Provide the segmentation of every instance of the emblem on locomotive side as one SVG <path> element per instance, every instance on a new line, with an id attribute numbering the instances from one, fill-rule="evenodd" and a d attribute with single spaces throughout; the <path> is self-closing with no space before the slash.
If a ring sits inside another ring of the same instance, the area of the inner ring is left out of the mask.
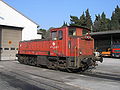
<path id="1" fill-rule="evenodd" d="M 54 49 L 58 48 L 58 45 L 57 47 L 55 42 L 52 42 L 52 45 L 49 47 Z"/>
<path id="2" fill-rule="evenodd" d="M 52 45 L 55 46 L 55 42 L 53 42 Z"/>

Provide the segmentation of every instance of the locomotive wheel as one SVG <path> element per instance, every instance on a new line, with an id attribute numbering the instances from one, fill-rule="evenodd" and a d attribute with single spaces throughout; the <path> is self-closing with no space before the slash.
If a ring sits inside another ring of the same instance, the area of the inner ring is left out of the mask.
<path id="1" fill-rule="evenodd" d="M 18 61 L 22 64 L 24 64 L 24 56 L 18 56 Z"/>
<path id="2" fill-rule="evenodd" d="M 47 65 L 47 68 L 55 70 L 59 69 L 57 67 L 57 62 L 53 62 L 49 61 Z"/>
<path id="3" fill-rule="evenodd" d="M 81 68 L 81 71 L 84 71 L 88 69 L 90 67 L 86 64 L 85 66 Z"/>
<path id="4" fill-rule="evenodd" d="M 37 61 L 36 57 L 32 56 L 26 56 L 25 60 L 25 64 L 36 66 L 37 65 Z"/>
<path id="5" fill-rule="evenodd" d="M 29 59 L 31 59 L 31 65 L 34 65 L 34 67 L 37 63 L 37 61 L 35 57 L 33 56 Z"/>
<path id="6" fill-rule="evenodd" d="M 28 57 L 26 56 L 24 56 L 24 64 L 27 64 L 25 65 L 29 64 Z"/>
<path id="7" fill-rule="evenodd" d="M 69 68 L 65 69 L 70 73 L 74 72 L 73 71 L 73 70 Z"/>
<path id="8" fill-rule="evenodd" d="M 50 62 L 49 60 L 47 67 L 50 69 L 55 69 L 53 62 Z"/>
<path id="9" fill-rule="evenodd" d="M 23 60 L 21 59 L 21 55 L 20 57 L 19 55 L 18 60 L 21 64 L 23 64 Z"/>

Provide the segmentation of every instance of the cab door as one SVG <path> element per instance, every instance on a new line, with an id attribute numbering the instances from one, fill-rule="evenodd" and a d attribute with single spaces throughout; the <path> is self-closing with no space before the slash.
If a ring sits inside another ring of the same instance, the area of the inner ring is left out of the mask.
<path id="1" fill-rule="evenodd" d="M 57 51 L 56 53 L 58 47 L 57 44 L 57 31 L 55 30 L 53 31 L 51 31 L 51 35 L 50 46 L 50 56 L 56 56 L 57 55 Z"/>
<path id="2" fill-rule="evenodd" d="M 57 31 L 53 30 L 55 31 L 51 31 L 51 36 L 52 40 L 50 42 L 50 55 L 53 56 L 64 56 L 64 52 L 65 48 L 64 43 L 63 32 L 62 28 L 61 30 L 55 30 Z"/>
<path id="3" fill-rule="evenodd" d="M 65 43 L 63 35 L 64 31 L 63 30 L 59 30 L 58 33 L 58 38 L 57 42 L 58 48 L 57 47 L 58 55 L 58 56 L 62 57 L 65 56 L 65 45 L 66 41 Z"/>

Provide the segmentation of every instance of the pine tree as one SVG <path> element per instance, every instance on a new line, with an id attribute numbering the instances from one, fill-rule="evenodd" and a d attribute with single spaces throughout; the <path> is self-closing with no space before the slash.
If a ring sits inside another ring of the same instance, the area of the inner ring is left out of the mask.
<path id="1" fill-rule="evenodd" d="M 109 21 L 108 20 L 110 19 L 107 19 L 105 13 L 103 12 L 101 16 L 101 31 L 107 31 L 108 29 Z"/>
<path id="2" fill-rule="evenodd" d="M 110 26 L 111 22 L 110 24 L 110 19 L 106 18 L 106 16 L 104 12 L 100 15 L 99 13 L 98 16 L 96 14 L 96 19 L 95 19 L 93 27 L 94 31 L 94 32 L 107 31 L 111 29 L 111 24 Z"/>
<path id="3" fill-rule="evenodd" d="M 70 16 L 70 23 L 71 21 L 70 26 L 79 26 L 79 20 L 77 16 Z"/>
<path id="4" fill-rule="evenodd" d="M 87 9 L 85 13 L 86 13 L 86 19 L 85 23 L 86 21 L 86 27 L 90 29 L 91 29 L 92 23 L 91 17 L 89 13 L 89 9 Z"/>
<path id="5" fill-rule="evenodd" d="M 100 15 L 100 14 L 94 16 L 96 17 L 96 18 L 94 22 L 93 28 L 93 32 L 99 32 L 100 30 L 100 26 L 101 28 L 100 24 L 101 22 L 100 18 L 101 20 Z"/>
<path id="6" fill-rule="evenodd" d="M 68 26 L 67 22 L 64 21 L 63 26 L 62 24 L 62 28 L 64 26 Z"/>
<path id="7" fill-rule="evenodd" d="M 89 13 L 89 9 L 87 9 L 84 15 L 84 11 L 83 13 L 80 17 L 79 19 L 77 16 L 70 16 L 70 22 L 71 20 L 70 26 L 81 26 L 86 27 L 90 29 L 91 29 L 92 23 L 91 17 Z"/>
<path id="8" fill-rule="evenodd" d="M 112 13 L 111 22 L 111 29 L 114 30 L 120 30 L 120 9 L 118 5 L 115 9 L 116 10 Z"/>
<path id="9" fill-rule="evenodd" d="M 83 13 L 80 17 L 79 21 L 79 25 L 85 27 L 86 27 L 86 18 L 84 12 Z"/>

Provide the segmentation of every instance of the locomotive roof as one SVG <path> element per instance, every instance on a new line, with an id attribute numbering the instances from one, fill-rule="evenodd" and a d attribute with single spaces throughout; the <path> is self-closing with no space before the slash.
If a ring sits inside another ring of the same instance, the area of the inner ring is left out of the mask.
<path id="1" fill-rule="evenodd" d="M 62 26 L 64 27 L 52 28 L 53 29 L 59 29 L 67 27 L 74 28 L 81 28 L 86 29 L 90 31 L 91 31 L 89 28 L 81 26 Z"/>
<path id="2" fill-rule="evenodd" d="M 72 27 L 81 28 L 85 29 L 90 30 L 89 28 L 81 26 L 69 26 L 67 27 Z"/>

